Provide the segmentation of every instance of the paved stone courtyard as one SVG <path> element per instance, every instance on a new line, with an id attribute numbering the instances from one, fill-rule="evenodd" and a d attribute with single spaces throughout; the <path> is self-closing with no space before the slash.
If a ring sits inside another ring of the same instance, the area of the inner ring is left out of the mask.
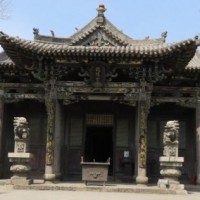
<path id="1" fill-rule="evenodd" d="M 141 200 L 169 200 L 167 199 L 174 200 L 178 199 L 185 200 L 199 200 L 200 198 L 200 192 L 192 192 L 186 195 L 177 195 L 165 194 L 167 195 L 159 194 L 152 194 L 130 193 L 108 192 L 104 192 L 82 191 L 52 191 L 30 190 L 13 190 L 1 191 L 0 189 L 0 199 L 3 200 L 14 200 L 12 199 L 19 200 L 23 199 L 30 200 L 57 200 L 55 199 L 64 200 L 109 200 L 113 199 L 118 200 Z"/>

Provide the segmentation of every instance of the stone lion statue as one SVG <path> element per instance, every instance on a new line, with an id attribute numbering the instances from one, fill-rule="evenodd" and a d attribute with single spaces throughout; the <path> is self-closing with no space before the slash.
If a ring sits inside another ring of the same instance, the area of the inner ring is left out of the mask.
<path id="1" fill-rule="evenodd" d="M 179 126 L 179 122 L 176 120 L 172 121 L 169 121 L 166 123 L 164 131 L 163 144 L 166 145 L 170 143 L 177 143 L 178 141 Z"/>
<path id="2" fill-rule="evenodd" d="M 26 119 L 27 118 L 21 117 L 14 117 L 13 123 L 14 127 L 14 128 L 15 139 L 27 139 L 29 136 L 29 130 L 28 123 Z"/>

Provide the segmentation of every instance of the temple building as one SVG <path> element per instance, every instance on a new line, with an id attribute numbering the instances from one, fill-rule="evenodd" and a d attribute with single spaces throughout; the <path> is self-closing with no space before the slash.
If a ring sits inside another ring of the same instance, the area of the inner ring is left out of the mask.
<path id="1" fill-rule="evenodd" d="M 58 38 L 53 31 L 51 36 L 41 35 L 38 29 L 33 28 L 34 38 L 33 42 L 0 32 L 0 43 L 4 51 L 0 55 L 0 178 L 9 178 L 11 174 L 9 167 L 8 152 L 13 152 L 14 144 L 13 117 L 26 117 L 30 128 L 30 150 L 34 157 L 31 163 L 33 177 L 44 177 L 45 180 L 52 181 L 56 178 L 66 181 L 75 180 L 81 180 L 81 156 L 88 161 L 105 162 L 110 156 L 109 178 L 114 181 L 144 183 L 157 181 L 160 175 L 159 158 L 163 150 L 163 142 L 162 142 L 164 126 L 168 120 L 178 120 L 180 125 L 179 146 L 179 155 L 185 158 L 181 178 L 189 184 L 192 177 L 197 176 L 197 180 L 200 184 L 200 53 L 196 50 L 200 44 L 200 40 L 196 37 L 175 43 L 166 43 L 167 32 L 163 32 L 158 39 L 145 38 L 140 40 L 133 39 L 116 28 L 104 15 L 105 7 L 101 5 L 97 8 L 98 15 L 84 27 L 68 38 Z"/>

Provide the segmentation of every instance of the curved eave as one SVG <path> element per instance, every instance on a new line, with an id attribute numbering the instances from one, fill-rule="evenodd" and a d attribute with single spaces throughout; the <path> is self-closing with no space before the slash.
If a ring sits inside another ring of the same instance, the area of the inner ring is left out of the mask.
<path id="1" fill-rule="evenodd" d="M 190 61 L 186 67 L 187 72 L 188 71 L 191 71 L 200 70 L 200 51 L 197 51 L 194 56 Z"/>
<path id="2" fill-rule="evenodd" d="M 116 61 L 120 60 L 129 61 L 140 59 L 140 60 L 147 59 L 158 59 L 175 57 L 178 64 L 185 65 L 186 66 L 193 56 L 196 50 L 197 46 L 195 39 L 190 39 L 177 43 L 170 44 L 146 45 L 140 45 L 118 46 L 100 46 L 102 47 L 94 46 L 70 46 L 66 44 L 54 43 L 45 43 L 37 41 L 31 41 L 9 36 L 1 32 L 0 38 L 0 42 L 6 53 L 12 60 L 12 61 L 16 63 L 20 60 L 22 55 L 30 57 L 39 55 L 53 58 L 63 58 L 71 60 L 72 59 L 78 60 L 85 59 L 108 59 Z"/>
<path id="3" fill-rule="evenodd" d="M 187 75 L 188 73 L 192 74 L 196 73 L 200 73 L 200 69 L 196 68 L 189 68 L 191 69 L 187 68 L 186 68 L 183 73 Z"/>
<path id="4" fill-rule="evenodd" d="M 0 70 L 12 70 L 16 69 L 16 66 L 14 62 L 10 61 L 2 61 L 4 62 L 0 62 Z"/>

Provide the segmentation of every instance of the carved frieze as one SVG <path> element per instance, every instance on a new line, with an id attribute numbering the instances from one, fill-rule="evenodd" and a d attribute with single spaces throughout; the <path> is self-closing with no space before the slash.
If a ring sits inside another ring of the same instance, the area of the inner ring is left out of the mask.
<path id="1" fill-rule="evenodd" d="M 59 99 L 63 99 L 64 101 L 63 100 L 64 105 L 68 105 L 68 104 L 77 102 L 81 100 L 104 100 L 117 101 L 120 103 L 128 105 L 135 106 L 137 101 L 139 97 L 140 88 L 137 84 L 131 83 L 109 83 L 104 87 L 94 87 L 82 82 L 77 82 L 73 84 L 69 83 L 63 83 L 59 82 L 56 84 L 57 92 L 57 98 Z"/>
<path id="2" fill-rule="evenodd" d="M 101 29 L 97 29 L 96 31 L 92 33 L 93 34 L 89 36 L 91 37 L 85 38 L 85 40 L 81 42 L 83 46 L 99 46 L 97 47 L 106 46 L 112 46 L 119 45 L 116 40 L 108 35 L 105 30 Z M 98 19 L 102 19 L 104 18 L 100 18 Z"/>
<path id="3" fill-rule="evenodd" d="M 177 105 L 178 105 L 189 108 L 195 108 L 196 106 L 196 99 L 194 98 L 189 98 L 187 99 L 181 98 L 179 99 L 178 100 Z"/>
<path id="4" fill-rule="evenodd" d="M 83 77 L 83 79 L 85 82 L 85 83 L 94 87 L 104 87 L 107 82 L 110 82 L 119 75 L 117 73 L 115 68 L 111 67 L 106 63 L 102 62 L 93 62 L 84 65 L 80 68 L 79 73 L 78 72 L 79 77 Z"/>
<path id="5" fill-rule="evenodd" d="M 154 97 L 156 96 L 152 97 L 151 106 L 154 106 L 166 103 L 175 103 L 180 106 L 190 108 L 195 108 L 196 106 L 196 99 L 193 97 L 166 97 L 167 96 L 163 97 Z"/>
<path id="6" fill-rule="evenodd" d="M 164 69 L 156 63 L 154 65 L 148 66 L 143 65 L 136 67 L 130 67 L 129 70 L 129 76 L 133 79 L 138 82 L 139 81 L 145 81 L 150 83 L 154 83 L 158 81 L 163 79 L 164 77 Z"/>
<path id="7" fill-rule="evenodd" d="M 53 79 L 61 79 L 66 76 L 68 75 L 75 70 L 74 66 L 73 64 L 69 65 L 66 63 L 68 63 L 67 60 L 61 60 L 45 59 L 42 57 L 38 57 L 34 59 L 32 64 L 29 66 L 30 65 L 25 65 L 24 68 L 28 71 L 37 79 L 44 82 Z M 78 64 L 77 66 L 79 66 Z"/>

